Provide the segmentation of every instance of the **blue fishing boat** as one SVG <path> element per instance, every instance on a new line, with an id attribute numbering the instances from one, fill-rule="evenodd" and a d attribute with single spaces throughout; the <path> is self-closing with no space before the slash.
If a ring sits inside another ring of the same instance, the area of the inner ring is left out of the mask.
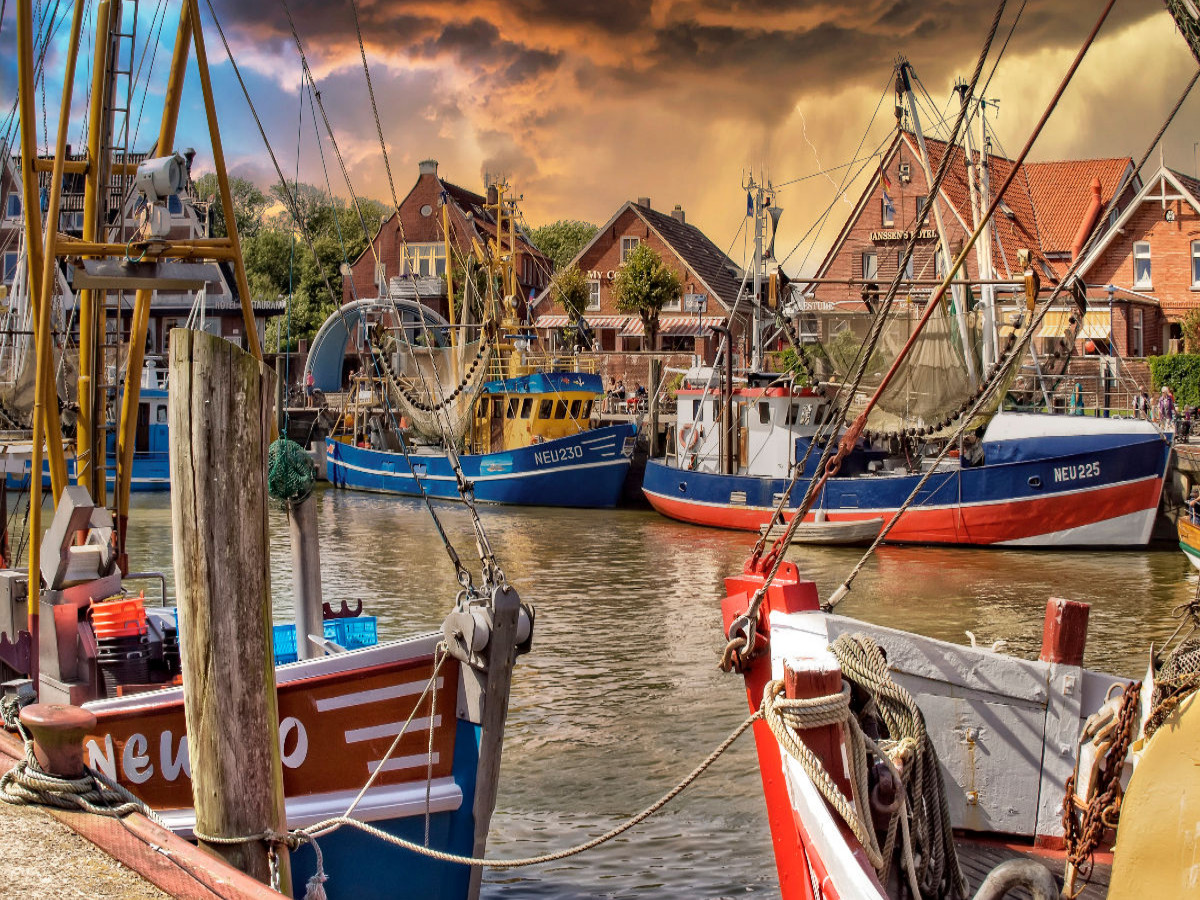
<path id="1" fill-rule="evenodd" d="M 484 502 L 527 505 L 603 508 L 615 506 L 630 466 L 637 428 L 631 423 L 589 428 L 590 414 L 603 392 L 600 376 L 575 371 L 533 374 L 485 383 L 478 399 L 468 440 L 470 446 L 497 446 L 495 452 L 469 453 L 458 457 L 464 474 L 474 485 L 475 497 Z M 372 449 L 329 437 L 326 442 L 328 479 L 338 487 L 413 495 L 421 493 L 444 499 L 460 498 L 452 463 L 438 446 L 412 446 L 406 451 Z"/>

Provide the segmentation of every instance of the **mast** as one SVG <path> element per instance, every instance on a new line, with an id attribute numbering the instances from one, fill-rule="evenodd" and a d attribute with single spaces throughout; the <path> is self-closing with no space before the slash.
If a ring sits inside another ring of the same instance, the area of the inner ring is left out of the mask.
<path id="1" fill-rule="evenodd" d="M 910 77 L 910 64 L 906 60 L 900 64 L 900 73 L 903 89 L 908 99 L 915 135 L 920 153 L 920 159 L 926 182 L 931 191 L 927 199 L 934 216 L 944 263 L 947 268 L 952 265 L 952 257 L 937 197 L 932 191 L 933 177 Z M 962 347 L 962 353 L 971 387 L 979 384 L 968 332 L 962 289 L 954 285 L 952 292 L 954 311 Z M 946 271 L 941 275 L 950 276 L 952 272 Z M 952 152 L 948 145 L 946 152 Z"/>
<path id="2" fill-rule="evenodd" d="M 982 360 L 985 371 L 994 365 L 997 360 L 994 305 L 994 286 L 983 284 L 980 308 L 982 315 Z M 964 131 L 964 145 L 973 230 L 978 228 L 982 206 L 976 178 L 976 164 L 969 122 Z M 982 280 L 991 279 L 990 247 L 984 238 L 976 245 L 977 275 Z M 968 96 L 969 85 L 963 81 L 954 88 L 960 93 L 961 104 L 966 107 L 974 99 Z"/>

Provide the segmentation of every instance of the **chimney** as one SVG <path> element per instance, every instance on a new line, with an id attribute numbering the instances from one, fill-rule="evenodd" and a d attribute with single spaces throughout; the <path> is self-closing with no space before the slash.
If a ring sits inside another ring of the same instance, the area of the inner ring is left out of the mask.
<path id="1" fill-rule="evenodd" d="M 650 209 L 650 197 L 639 197 L 637 201 L 637 205 L 641 207 L 646 209 Z"/>
<path id="2" fill-rule="evenodd" d="M 486 201 L 487 205 L 494 206 L 498 204 L 498 187 L 493 183 L 487 186 Z"/>
<path id="3" fill-rule="evenodd" d="M 1081 223 L 1072 245 L 1071 252 L 1072 261 L 1077 259 L 1092 231 L 1095 227 L 1104 207 L 1102 199 L 1102 186 L 1100 180 L 1094 176 L 1090 186 L 1091 201 Z"/>
<path id="4" fill-rule="evenodd" d="M 680 205 L 677 203 L 671 213 L 672 218 L 679 222 L 681 224 L 686 224 L 684 211 Z"/>
<path id="5" fill-rule="evenodd" d="M 435 159 L 427 159 L 419 162 L 419 175 L 434 175 L 436 176 L 438 168 L 438 161 Z"/>

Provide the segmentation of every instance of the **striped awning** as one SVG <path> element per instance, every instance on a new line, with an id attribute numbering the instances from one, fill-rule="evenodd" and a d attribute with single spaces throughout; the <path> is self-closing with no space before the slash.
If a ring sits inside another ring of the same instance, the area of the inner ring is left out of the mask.
<path id="1" fill-rule="evenodd" d="M 724 318 L 717 316 L 659 316 L 659 334 L 663 336 L 682 337 L 709 336 L 712 326 L 723 324 Z M 621 332 L 621 336 L 644 336 L 644 329 L 641 317 L 631 317 L 629 322 Z"/>
<path id="2" fill-rule="evenodd" d="M 592 330 L 620 328 L 625 326 L 630 317 L 621 315 L 589 315 L 585 313 L 583 319 Z M 533 324 L 534 329 L 553 329 L 566 327 L 570 322 L 570 317 L 566 315 L 538 315 Z"/>
<path id="3" fill-rule="evenodd" d="M 1105 310 L 1091 310 L 1085 313 L 1084 319 L 1076 339 L 1106 340 L 1110 338 L 1110 311 Z M 1046 313 L 1037 336 L 1044 338 L 1056 338 L 1064 336 L 1069 325 L 1069 318 L 1074 314 L 1068 311 L 1051 310 Z"/>

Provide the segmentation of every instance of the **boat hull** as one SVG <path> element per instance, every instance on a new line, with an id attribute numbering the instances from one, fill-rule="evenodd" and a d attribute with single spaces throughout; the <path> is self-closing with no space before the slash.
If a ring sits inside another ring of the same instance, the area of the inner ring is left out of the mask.
<path id="1" fill-rule="evenodd" d="M 903 543 L 1056 547 L 1144 546 L 1149 540 L 1163 485 L 1170 445 L 1157 436 L 1133 434 L 1124 437 L 1086 435 L 1046 442 L 1048 452 L 1029 458 L 970 467 L 955 465 L 933 473 L 888 536 L 888 542 Z M 657 460 L 647 463 L 643 489 L 651 504 L 664 515 L 698 525 L 757 531 L 770 519 L 776 498 L 786 490 L 787 479 L 688 471 Z M 831 521 L 860 521 L 880 517 L 889 522 L 921 480 L 922 475 L 867 474 L 829 479 L 805 521 L 813 521 L 818 510 Z M 805 495 L 803 482 L 791 493 L 796 502 Z"/>
<path id="2" fill-rule="evenodd" d="M 137 493 L 170 491 L 169 453 L 165 452 L 135 453 L 130 490 Z M 29 488 L 29 464 L 27 460 L 23 467 L 23 475 L 11 472 L 6 476 L 7 488 L 14 490 L 24 490 Z M 107 487 L 109 491 L 115 490 L 116 459 L 111 455 L 107 461 Z M 68 480 L 74 481 L 76 464 L 74 457 L 67 457 Z M 48 462 L 43 462 L 43 487 L 49 490 L 51 483 Z"/>
<path id="3" fill-rule="evenodd" d="M 437 634 L 278 667 L 279 730 L 288 826 L 304 827 L 345 812 L 375 767 L 382 771 L 353 812 L 354 817 L 417 843 L 423 843 L 428 809 L 430 847 L 468 857 L 473 851 L 475 786 L 479 760 L 480 726 L 456 717 L 459 677 L 458 662 L 451 657 L 441 667 L 432 717 L 427 698 L 421 702 L 395 752 L 380 765 L 432 675 Z M 98 719 L 97 731 L 84 740 L 85 760 L 141 797 L 181 836 L 192 837 L 194 824 L 182 689 L 176 688 L 86 704 Z M 470 869 L 409 852 L 349 827 L 320 838 L 329 898 L 460 898 L 467 895 Z M 315 854 L 307 847 L 292 853 L 293 883 L 301 888 L 315 871 Z"/>
<path id="4" fill-rule="evenodd" d="M 509 451 L 480 455 L 463 455 L 459 457 L 465 477 L 474 484 L 475 498 L 481 502 L 520 505 L 596 508 L 616 506 L 630 463 L 637 426 L 624 424 L 583 431 L 578 434 Z M 439 499 L 460 500 L 455 472 L 446 456 L 410 452 L 411 467 L 402 453 L 361 448 L 327 438 L 327 477 L 336 487 L 418 496 L 422 486 L 428 495 Z"/>
<path id="5" fill-rule="evenodd" d="M 1200 570 L 1200 526 L 1184 518 L 1180 518 L 1177 528 L 1180 548 L 1194 567 Z"/>

